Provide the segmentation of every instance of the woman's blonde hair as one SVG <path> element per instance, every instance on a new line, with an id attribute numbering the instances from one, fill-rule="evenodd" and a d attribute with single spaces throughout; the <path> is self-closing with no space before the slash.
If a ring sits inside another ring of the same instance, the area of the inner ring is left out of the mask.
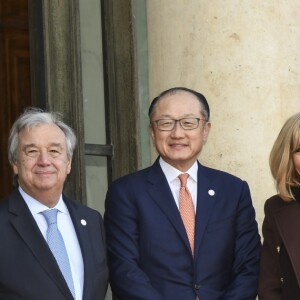
<path id="1" fill-rule="evenodd" d="M 293 159 L 293 155 L 300 147 L 300 113 L 296 113 L 287 120 L 283 126 L 277 138 L 274 143 L 273 147 L 270 154 L 269 163 L 272 175 L 276 182 L 276 187 L 279 194 L 282 199 L 288 202 L 294 199 L 290 189 L 291 186 L 299 186 L 300 184 L 299 175 L 294 165 Z"/>

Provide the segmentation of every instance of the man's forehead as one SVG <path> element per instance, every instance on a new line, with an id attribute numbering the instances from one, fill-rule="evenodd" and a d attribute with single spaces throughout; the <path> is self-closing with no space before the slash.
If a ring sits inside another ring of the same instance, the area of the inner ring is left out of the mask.
<path id="1" fill-rule="evenodd" d="M 62 148 L 66 145 L 65 144 L 64 142 L 53 142 L 49 141 L 46 145 L 48 147 L 57 147 Z M 31 142 L 27 143 L 26 142 L 22 144 L 22 148 L 25 149 L 34 147 L 38 147 L 42 146 L 38 143 Z M 45 146 L 44 144 L 43 146 Z"/>
<path id="2" fill-rule="evenodd" d="M 33 135 L 33 136 L 41 132 L 43 133 L 43 136 L 47 136 L 48 137 L 52 135 L 60 135 L 65 136 L 64 132 L 55 124 L 41 124 L 39 125 L 22 128 L 19 132 L 19 136 L 24 135 Z"/>
<path id="3" fill-rule="evenodd" d="M 23 145 L 33 145 L 46 144 L 53 145 L 58 144 L 62 145 L 66 143 L 66 137 L 63 131 L 57 126 L 53 124 L 55 126 L 36 126 L 28 128 L 24 128 L 19 132 L 18 137 L 19 142 Z"/>
<path id="4" fill-rule="evenodd" d="M 184 95 L 174 94 L 170 95 L 166 95 L 161 98 L 157 104 L 156 109 L 156 111 L 161 112 L 165 110 L 179 110 L 184 114 L 191 114 L 201 112 L 201 104 L 197 97 L 190 93 L 186 92 L 181 92 L 186 94 Z"/>

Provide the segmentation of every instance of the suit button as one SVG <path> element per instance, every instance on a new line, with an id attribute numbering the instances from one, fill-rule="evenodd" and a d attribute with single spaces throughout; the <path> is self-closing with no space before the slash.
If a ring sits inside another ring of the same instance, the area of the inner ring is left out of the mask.
<path id="1" fill-rule="evenodd" d="M 199 290 L 201 287 L 201 285 L 199 284 L 195 284 L 194 287 L 195 290 Z"/>

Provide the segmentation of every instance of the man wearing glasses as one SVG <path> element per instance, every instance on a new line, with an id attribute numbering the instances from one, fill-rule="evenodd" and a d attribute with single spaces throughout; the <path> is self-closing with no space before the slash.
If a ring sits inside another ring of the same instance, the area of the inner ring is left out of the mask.
<path id="1" fill-rule="evenodd" d="M 176 87 L 163 92 L 153 100 L 149 108 L 150 128 L 152 139 L 159 156 L 152 166 L 119 179 L 112 183 L 107 193 L 105 218 L 109 262 L 112 290 L 120 300 L 226 300 L 254 300 L 256 296 L 260 250 L 261 244 L 249 189 L 246 182 L 230 174 L 203 166 L 197 159 L 207 139 L 211 126 L 209 105 L 202 94 L 186 88 Z"/>

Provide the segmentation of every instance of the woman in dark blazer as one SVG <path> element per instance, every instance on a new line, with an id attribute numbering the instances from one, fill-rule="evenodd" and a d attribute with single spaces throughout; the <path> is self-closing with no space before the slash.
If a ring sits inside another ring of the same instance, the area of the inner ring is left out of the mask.
<path id="1" fill-rule="evenodd" d="M 260 270 L 259 287 L 258 295 L 260 300 L 300 300 L 300 113 L 297 113 L 288 119 L 281 130 L 274 144 L 270 154 L 270 168 L 276 183 L 278 194 L 268 199 L 265 204 L 265 216 L 262 229 L 264 239 L 262 251 Z"/>

